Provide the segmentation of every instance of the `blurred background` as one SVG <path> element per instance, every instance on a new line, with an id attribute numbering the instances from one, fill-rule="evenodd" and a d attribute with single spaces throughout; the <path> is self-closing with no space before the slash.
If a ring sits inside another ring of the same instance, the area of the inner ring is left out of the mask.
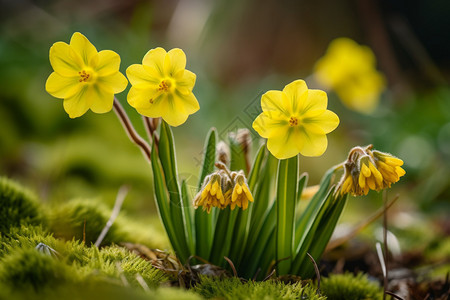
<path id="1" fill-rule="evenodd" d="M 450 4 L 447 0 L 418 1 L 334 0 L 249 0 L 245 1 L 171 0 L 166 1 L 110 0 L 50 1 L 0 0 L 0 175 L 12 178 L 30 187 L 47 203 L 59 203 L 75 198 L 96 198 L 112 206 L 118 188 L 125 183 L 132 187 L 123 209 L 138 219 L 147 219 L 155 216 L 151 171 L 138 148 L 131 144 L 113 112 L 101 115 L 89 112 L 77 119 L 70 119 L 63 109 L 62 100 L 53 98 L 44 91 L 45 81 L 52 71 L 48 57 L 49 49 L 54 42 L 61 41 L 68 43 L 73 32 L 80 31 L 100 50 L 109 49 L 120 54 L 122 73 L 130 64 L 139 63 L 149 49 L 160 46 L 168 50 L 175 47 L 183 48 L 187 56 L 187 68 L 198 75 L 194 92 L 202 108 L 183 125 L 173 129 L 177 146 L 178 169 L 181 175 L 195 182 L 199 170 L 204 140 L 210 127 L 217 127 L 221 139 L 227 140 L 227 132 L 243 127 L 251 129 L 251 123 L 259 112 L 261 95 L 270 89 L 280 90 L 291 81 L 304 78 L 310 88 L 322 88 L 313 77 L 315 62 L 324 55 L 330 42 L 337 37 L 347 37 L 372 49 L 377 61 L 376 67 L 386 77 L 386 89 L 380 94 L 378 107 L 369 114 L 354 111 L 343 105 L 336 93 L 329 91 L 329 108 L 340 116 L 341 124 L 329 137 L 329 145 L 325 155 L 317 158 L 301 158 L 301 171 L 310 173 L 310 184 L 316 184 L 327 169 L 345 160 L 348 152 L 353 146 L 373 144 L 376 149 L 394 154 L 404 160 L 406 174 L 388 193 L 389 198 L 399 193 L 400 199 L 393 209 L 392 225 L 400 232 L 405 228 L 413 228 L 407 233 L 399 233 L 408 247 L 418 248 L 431 244 L 430 232 L 446 241 L 446 254 L 450 254 L 448 213 L 450 205 L 450 90 L 448 85 L 450 73 Z M 371 193 L 369 197 L 351 199 L 343 221 L 357 222 L 382 205 Z M 139 132 L 145 134 L 140 117 L 126 102 L 127 90 L 117 96 L 125 107 Z M 256 134 L 252 131 L 255 152 L 260 142 Z"/>

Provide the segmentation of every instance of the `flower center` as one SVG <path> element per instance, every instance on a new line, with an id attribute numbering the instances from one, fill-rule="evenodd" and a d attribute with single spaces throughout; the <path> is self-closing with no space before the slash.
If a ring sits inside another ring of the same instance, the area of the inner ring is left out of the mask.
<path id="1" fill-rule="evenodd" d="M 291 116 L 289 120 L 289 124 L 292 128 L 293 127 L 298 125 L 298 119 L 295 117 Z"/>
<path id="2" fill-rule="evenodd" d="M 90 69 L 83 69 L 83 70 L 78 72 L 78 73 L 80 77 L 79 82 L 82 83 L 89 83 L 87 82 L 93 83 L 93 82 L 95 79 L 95 73 Z"/>
<path id="3" fill-rule="evenodd" d="M 159 85 L 158 89 L 159 91 L 168 92 L 170 89 L 172 85 L 172 83 L 170 79 L 164 79 L 164 81 L 163 79 Z"/>

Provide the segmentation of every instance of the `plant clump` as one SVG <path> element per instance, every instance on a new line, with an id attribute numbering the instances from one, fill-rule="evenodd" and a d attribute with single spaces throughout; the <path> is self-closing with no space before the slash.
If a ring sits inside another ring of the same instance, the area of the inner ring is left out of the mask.
<path id="1" fill-rule="evenodd" d="M 249 300 L 253 299 L 257 300 L 264 299 L 306 299 L 323 300 L 327 298 L 316 294 L 316 290 L 312 285 L 302 285 L 301 281 L 293 284 L 286 284 L 282 282 L 269 280 L 260 282 L 250 281 L 242 283 L 240 279 L 235 277 L 224 279 L 220 279 L 207 276 L 201 276 L 200 283 L 193 288 L 195 292 L 196 292 L 207 299 L 244 299 Z"/>
<path id="2" fill-rule="evenodd" d="M 321 282 L 320 288 L 322 292 L 328 299 L 339 300 L 349 300 L 378 299 L 383 299 L 383 294 L 382 290 L 377 282 L 371 281 L 368 279 L 367 275 L 360 273 L 356 275 L 349 273 L 343 274 L 332 274 L 328 277 L 323 279 Z"/>
<path id="3" fill-rule="evenodd" d="M 36 197 L 32 192 L 19 184 L 7 178 L 3 177 L 0 180 L 0 235 L 8 234 L 11 228 L 15 227 L 19 227 L 22 225 L 38 225 L 42 223 L 44 219 Z"/>

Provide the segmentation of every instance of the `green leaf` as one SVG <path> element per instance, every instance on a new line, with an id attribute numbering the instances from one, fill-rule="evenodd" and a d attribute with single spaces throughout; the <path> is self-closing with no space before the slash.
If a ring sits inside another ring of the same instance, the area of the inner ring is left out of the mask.
<path id="1" fill-rule="evenodd" d="M 304 173 L 300 175 L 300 178 L 298 182 L 297 195 L 297 201 L 300 201 L 302 194 L 303 190 L 306 186 L 308 181 L 308 174 L 306 173 Z"/>
<path id="2" fill-rule="evenodd" d="M 302 242 L 305 237 L 305 233 L 311 226 L 318 211 L 325 200 L 327 192 L 329 191 L 331 180 L 334 174 L 335 168 L 333 167 L 327 171 L 321 180 L 319 189 L 310 201 L 304 212 L 300 216 L 297 220 L 296 224 L 295 235 L 295 243 L 296 247 L 294 247 L 296 254 L 303 243 Z"/>
<path id="3" fill-rule="evenodd" d="M 181 186 L 182 202 L 182 206 L 184 211 L 183 215 L 185 216 L 187 236 L 187 241 L 189 249 L 191 254 L 195 253 L 195 233 L 194 235 L 195 228 L 193 222 L 193 213 L 192 209 L 193 207 L 189 204 L 191 203 L 191 199 L 190 199 L 185 180 L 183 180 Z"/>
<path id="4" fill-rule="evenodd" d="M 239 210 L 234 229 L 233 238 L 233 243 L 229 256 L 237 268 L 239 266 L 245 249 L 246 248 L 241 246 L 246 244 L 248 237 L 250 224 L 249 220 L 253 209 L 255 204 L 251 204 L 247 210 L 243 211 Z M 265 154 L 265 146 L 261 146 L 256 157 L 252 167 L 250 173 L 248 181 L 249 188 L 253 195 L 254 188 L 256 184 L 257 180 Z"/>
<path id="5" fill-rule="evenodd" d="M 229 207 L 219 211 L 217 222 L 215 228 L 213 243 L 212 247 L 209 261 L 214 264 L 221 266 L 224 266 L 225 261 L 223 257 L 225 256 L 229 256 L 229 252 L 232 242 L 233 231 L 235 223 L 236 218 L 238 214 L 239 207 L 232 211 Z"/>
<path id="6" fill-rule="evenodd" d="M 166 188 L 164 182 L 161 164 L 158 158 L 157 151 L 155 147 L 155 141 L 153 141 L 153 145 L 151 155 L 151 163 L 153 174 L 153 178 L 155 194 L 156 202 L 159 215 L 168 235 L 171 244 L 174 250 L 177 254 L 182 252 L 172 221 L 171 217 L 168 197 Z"/>
<path id="7" fill-rule="evenodd" d="M 186 238 L 188 234 L 187 233 L 186 217 L 182 206 L 181 195 L 178 183 L 178 178 L 176 165 L 175 150 L 173 135 L 170 126 L 164 121 L 162 121 L 158 150 L 166 185 L 169 193 L 171 219 L 175 230 L 176 237 L 181 248 L 179 253 L 177 253 L 182 263 L 191 255 Z"/>
<path id="8" fill-rule="evenodd" d="M 300 269 L 305 260 L 309 260 L 307 257 L 306 252 L 308 252 L 312 243 L 315 243 L 314 239 L 315 233 L 320 223 L 324 217 L 328 209 L 333 202 L 333 190 L 335 189 L 330 189 L 328 193 L 324 198 L 319 201 L 321 204 L 316 214 L 310 216 L 310 218 L 308 221 L 308 226 L 304 232 L 301 242 L 298 246 L 298 251 L 296 251 L 296 255 L 291 267 L 291 272 L 294 274 L 302 274 Z"/>
<path id="9" fill-rule="evenodd" d="M 259 177 L 259 175 L 262 163 L 264 159 L 266 151 L 265 150 L 265 145 L 262 145 L 259 150 L 252 167 L 248 178 L 248 183 L 250 191 L 253 193 L 256 184 Z"/>
<path id="10" fill-rule="evenodd" d="M 195 210 L 195 230 L 196 250 L 195 254 L 205 259 L 209 258 L 212 245 L 215 222 L 213 222 L 213 215 L 206 212 L 199 208 Z M 205 152 L 204 153 L 203 162 L 198 185 L 198 190 L 200 191 L 202 185 L 205 177 L 213 172 L 214 168 L 216 152 L 216 130 L 212 127 L 207 137 L 204 148 Z"/>
<path id="11" fill-rule="evenodd" d="M 337 196 L 336 199 L 333 195 L 333 200 L 331 205 L 327 209 L 316 230 L 313 237 L 314 243 L 312 243 L 308 251 L 309 254 L 313 257 L 316 262 L 319 261 L 325 249 L 328 244 L 347 201 L 347 194 L 342 196 Z M 309 258 L 307 262 L 306 259 L 300 266 L 300 270 L 305 278 L 310 276 L 314 274 L 314 270 L 312 262 L 308 263 Z"/>
<path id="12" fill-rule="evenodd" d="M 262 173 L 257 178 L 256 191 L 252 191 L 255 201 L 253 205 L 253 209 L 251 217 L 249 235 L 249 245 L 252 245 L 253 241 L 256 237 L 264 221 L 264 217 L 270 207 L 269 204 L 270 195 L 273 184 L 273 178 L 272 174 L 274 173 L 278 162 L 276 158 L 269 153 L 263 167 Z"/>
<path id="13" fill-rule="evenodd" d="M 297 198 L 296 193 L 298 173 L 298 156 L 296 156 L 288 159 L 279 161 L 276 204 L 277 210 L 276 241 L 276 260 L 278 261 L 277 270 L 279 275 L 283 275 L 288 273 L 291 267 L 293 251 L 295 206 Z"/>
<path id="14" fill-rule="evenodd" d="M 255 232 L 254 239 L 252 239 L 256 242 L 251 245 L 253 246 L 246 246 L 245 253 L 241 268 L 244 272 L 243 276 L 246 276 L 246 278 L 254 276 L 256 272 L 258 267 L 261 268 L 262 267 L 261 262 L 267 260 L 272 260 L 275 254 L 274 252 L 271 257 L 267 257 L 268 254 L 263 251 L 268 247 L 267 243 L 269 242 L 271 236 L 273 236 L 272 244 L 273 250 L 275 247 L 275 228 L 277 215 L 275 202 L 273 202 L 271 206 L 267 211 L 266 214 L 262 219 L 262 227 L 257 235 Z M 249 237 L 253 237 L 253 232 L 250 232 Z"/>

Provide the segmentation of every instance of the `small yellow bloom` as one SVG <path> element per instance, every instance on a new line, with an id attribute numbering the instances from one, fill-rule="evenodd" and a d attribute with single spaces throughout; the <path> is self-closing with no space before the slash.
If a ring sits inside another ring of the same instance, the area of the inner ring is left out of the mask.
<path id="1" fill-rule="evenodd" d="M 365 46 L 361 46 L 352 40 L 347 38 L 338 38 L 331 42 L 326 54 L 315 64 L 315 76 L 318 81 L 328 89 L 333 89 L 347 107 L 356 111 L 369 114 L 374 111 L 378 104 L 380 95 L 385 88 L 385 79 L 383 75 L 376 70 L 376 61 L 375 56 L 369 47 Z"/>
<path id="2" fill-rule="evenodd" d="M 114 98 L 114 94 L 122 92 L 126 87 L 128 82 L 124 75 L 119 72 L 120 60 L 120 56 L 116 53 L 110 50 L 105 50 L 98 52 L 85 36 L 78 32 L 73 34 L 69 44 L 62 42 L 55 43 L 50 49 L 49 59 L 54 71 L 49 77 L 46 82 L 46 91 L 54 97 L 64 99 L 63 105 L 70 118 L 78 117 L 82 115 L 89 109 L 96 113 L 106 113 L 112 109 Z"/>
<path id="3" fill-rule="evenodd" d="M 405 170 L 400 166 L 404 165 L 402 160 L 391 155 L 387 153 L 380 152 L 375 150 L 373 154 L 376 160 L 376 165 L 383 177 L 383 183 L 384 187 L 390 187 L 392 183 L 398 182 L 401 176 L 405 175 Z"/>
<path id="4" fill-rule="evenodd" d="M 184 52 L 180 49 L 176 48 L 167 52 L 162 48 L 156 48 L 147 52 L 143 59 L 142 64 L 136 64 L 129 66 L 126 72 L 132 86 L 127 97 L 128 103 L 138 111 L 142 115 L 154 118 L 161 117 L 171 126 L 178 126 L 184 123 L 187 119 L 189 115 L 194 113 L 199 110 L 199 105 L 197 100 L 192 92 L 196 79 L 196 75 L 190 71 L 186 70 L 186 57 Z"/>
<path id="5" fill-rule="evenodd" d="M 199 192 L 194 199 L 193 204 L 196 209 L 200 206 L 203 206 L 203 210 L 207 210 L 208 214 L 210 212 L 212 207 L 218 207 L 222 209 L 226 207 L 229 203 L 226 200 L 224 194 L 224 190 L 228 185 L 228 190 L 230 190 L 229 185 L 231 184 L 227 184 L 226 178 L 223 173 L 225 173 L 220 171 L 206 177 L 204 181 L 203 186 Z M 225 194 L 229 199 L 230 191 L 225 191 Z"/>
<path id="6" fill-rule="evenodd" d="M 363 195 L 367 195 L 370 189 L 371 190 L 379 191 L 391 187 L 391 184 L 399 181 L 400 177 L 405 175 L 405 170 L 400 167 L 404 164 L 402 160 L 387 153 L 384 153 L 376 150 L 372 151 L 372 144 L 364 148 L 360 147 L 355 147 L 350 151 L 348 159 L 344 164 L 344 173 L 338 186 L 337 190 L 342 194 L 350 193 L 355 196 Z"/>
<path id="7" fill-rule="evenodd" d="M 240 172 L 232 174 L 231 174 L 233 179 L 234 176 L 234 181 L 235 183 L 232 194 L 230 207 L 233 211 L 236 206 L 236 205 L 244 210 L 248 208 L 248 201 L 253 202 L 253 197 L 250 191 L 248 186 L 244 175 L 242 171 L 240 171 Z"/>
<path id="8" fill-rule="evenodd" d="M 366 156 L 359 159 L 360 167 L 359 166 L 360 171 L 357 188 L 360 189 L 357 193 L 367 195 L 369 189 L 378 191 L 383 188 L 383 177 L 379 170 L 375 167 L 371 160 L 369 156 Z"/>
<path id="9" fill-rule="evenodd" d="M 327 109 L 327 97 L 326 93 L 320 90 L 308 89 L 306 83 L 302 80 L 297 80 L 287 85 L 282 91 L 269 91 L 262 96 L 261 100 L 261 104 L 263 112 L 257 117 L 253 123 L 253 128 L 264 138 L 268 139 L 267 145 L 268 149 L 273 155 L 279 159 L 286 159 L 294 156 L 300 153 L 305 156 L 319 156 L 323 154 L 327 147 L 327 139 L 326 134 L 334 130 L 339 125 L 339 119 L 337 115 L 331 111 Z"/>

